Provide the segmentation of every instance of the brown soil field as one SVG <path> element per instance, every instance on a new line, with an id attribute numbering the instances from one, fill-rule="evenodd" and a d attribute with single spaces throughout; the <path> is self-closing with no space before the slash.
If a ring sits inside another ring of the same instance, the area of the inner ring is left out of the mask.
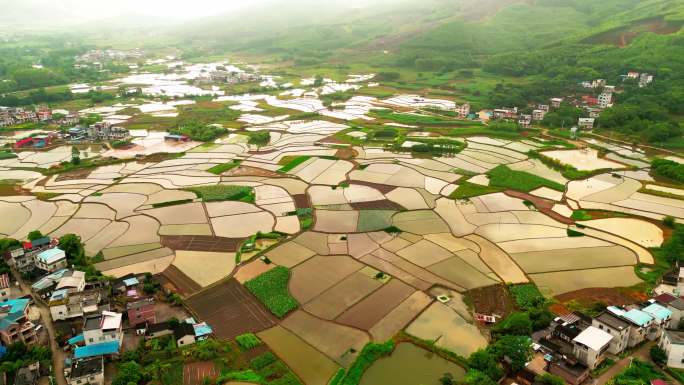
<path id="1" fill-rule="evenodd" d="M 396 279 L 392 280 L 346 311 L 341 316 L 337 318 L 336 322 L 365 330 L 368 330 L 413 293 L 414 289 L 402 282 Z"/>
<path id="2" fill-rule="evenodd" d="M 351 203 L 351 207 L 355 210 L 386 210 L 401 211 L 406 209 L 398 204 L 389 200 L 385 199 L 386 200 L 381 200 L 365 202 L 361 202 Z"/>
<path id="3" fill-rule="evenodd" d="M 215 286 L 190 298 L 185 302 L 197 317 L 211 325 L 217 337 L 223 339 L 232 339 L 241 334 L 261 331 L 276 325 L 276 318 L 250 293 L 239 283 L 234 278 Z"/>
<path id="4" fill-rule="evenodd" d="M 214 380 L 220 375 L 219 371 L 214 363 L 209 361 L 203 362 L 196 362 L 183 364 L 183 385 L 200 385 L 204 384 L 205 377 L 206 378 Z"/>
<path id="5" fill-rule="evenodd" d="M 573 224 L 574 220 L 567 218 L 556 212 L 552 210 L 555 202 L 525 193 L 511 190 L 506 190 L 504 193 L 509 196 L 525 200 L 532 202 L 537 209 L 541 212 L 559 222 L 566 224 Z"/>
<path id="6" fill-rule="evenodd" d="M 555 297 L 561 304 L 566 304 L 573 301 L 583 307 L 589 307 L 596 303 L 603 303 L 609 305 L 614 305 L 619 306 L 631 304 L 648 300 L 648 296 L 641 292 L 622 288 L 587 288 L 561 294 Z"/>
<path id="7" fill-rule="evenodd" d="M 301 303 L 306 303 L 345 278 L 363 267 L 362 264 L 348 256 L 314 256 L 303 263 L 297 266 L 292 271 L 292 275 L 289 284 L 289 289 L 292 295 Z"/>
<path id="8" fill-rule="evenodd" d="M 472 304 L 475 312 L 488 315 L 495 314 L 505 317 L 515 310 L 515 302 L 504 285 L 494 285 L 475 289 L 469 291 L 465 294 Z"/>
<path id="9" fill-rule="evenodd" d="M 296 208 L 308 208 L 312 207 L 310 202 L 307 194 L 296 194 L 292 196 L 292 197 L 294 201 Z"/>
<path id="10" fill-rule="evenodd" d="M 190 235 L 184 235 L 180 236 L 161 236 L 161 244 L 173 250 L 209 251 L 214 252 L 219 252 L 223 251 L 228 252 L 235 252 L 241 239 L 228 238 L 212 236 Z"/>
<path id="11" fill-rule="evenodd" d="M 181 295 L 187 296 L 191 295 L 200 290 L 202 287 L 181 271 L 174 265 L 170 265 L 162 274 L 176 289 Z"/>
<path id="12" fill-rule="evenodd" d="M 282 174 L 280 174 L 267 170 L 254 167 L 246 166 L 241 165 L 230 170 L 223 174 L 225 176 L 243 176 L 278 177 L 282 177 Z"/>
<path id="13" fill-rule="evenodd" d="M 373 188 L 379 191 L 383 194 L 387 194 L 397 188 L 394 186 L 383 184 L 354 180 L 354 181 L 350 183 L 353 184 L 365 186 Z"/>

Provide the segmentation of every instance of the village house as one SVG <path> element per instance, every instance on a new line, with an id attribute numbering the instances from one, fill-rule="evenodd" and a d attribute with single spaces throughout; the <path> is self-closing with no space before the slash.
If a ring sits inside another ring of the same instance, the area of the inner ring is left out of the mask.
<path id="1" fill-rule="evenodd" d="M 173 334 L 173 330 L 168 322 L 159 322 L 161 323 L 148 324 L 145 333 L 145 339 L 147 340 L 152 339 L 159 338 L 164 336 Z"/>
<path id="2" fill-rule="evenodd" d="M 633 347 L 646 340 L 649 330 L 653 323 L 653 318 L 648 314 L 638 309 L 627 310 L 613 306 L 610 306 L 606 309 L 611 313 L 630 323 L 630 333 L 628 347 Z"/>
<path id="3" fill-rule="evenodd" d="M 3 345 L 8 346 L 15 343 L 20 342 L 27 344 L 35 343 L 37 340 L 36 332 L 33 324 L 28 318 L 29 304 L 29 300 L 24 298 L 12 299 L 0 304 L 0 341 Z"/>
<path id="4" fill-rule="evenodd" d="M 470 104 L 466 103 L 461 105 L 456 105 L 455 109 L 454 110 L 457 114 L 458 112 L 459 118 L 466 119 L 470 113 Z"/>
<path id="5" fill-rule="evenodd" d="M 573 339 L 574 347 L 573 352 L 578 361 L 589 368 L 594 369 L 602 362 L 605 357 L 605 353 L 609 348 L 613 336 L 602 330 L 593 326 L 589 326 Z"/>
<path id="6" fill-rule="evenodd" d="M 553 108 L 559 108 L 561 105 L 563 101 L 563 98 L 553 98 L 551 99 L 550 100 L 552 109 Z"/>
<path id="7" fill-rule="evenodd" d="M 654 78 L 654 76 L 647 73 L 642 73 L 639 78 L 639 87 L 643 88 L 653 82 Z"/>
<path id="8" fill-rule="evenodd" d="M 612 93 L 606 92 L 602 92 L 598 97 L 598 104 L 600 108 L 604 108 L 604 109 L 609 107 L 612 106 Z"/>
<path id="9" fill-rule="evenodd" d="M 518 110 L 517 106 L 512 108 L 508 108 L 494 109 L 492 113 L 492 119 L 517 119 L 518 117 Z"/>
<path id="10" fill-rule="evenodd" d="M 122 314 L 108 311 L 103 311 L 99 315 L 86 316 L 83 328 L 83 341 L 86 345 L 75 348 L 74 353 L 74 359 L 80 359 L 101 356 L 118 354 L 123 339 L 122 318 Z"/>
<path id="11" fill-rule="evenodd" d="M 661 337 L 662 332 L 670 326 L 672 315 L 672 311 L 661 305 L 650 299 L 650 304 L 640 310 L 648 314 L 653 318 L 653 322 L 652 326 L 649 331 L 647 338 L 651 340 L 654 340 Z"/>
<path id="12" fill-rule="evenodd" d="M 106 121 L 102 121 L 91 125 L 86 129 L 87 135 L 90 140 L 97 141 L 123 140 L 129 138 L 129 130 L 122 127 L 114 126 L 110 123 Z"/>
<path id="13" fill-rule="evenodd" d="M 143 298 L 126 304 L 126 308 L 129 326 L 131 327 L 135 327 L 141 324 L 154 324 L 156 321 L 155 302 L 153 297 L 146 298 Z"/>
<path id="14" fill-rule="evenodd" d="M 542 109 L 536 109 L 532 111 L 532 120 L 536 121 L 540 121 L 544 119 L 545 115 L 548 111 L 548 105 L 547 107 L 546 105 L 547 109 L 546 111 Z"/>
<path id="15" fill-rule="evenodd" d="M 684 331 L 666 330 L 663 334 L 659 344 L 660 348 L 665 351 L 667 357 L 667 366 L 670 367 L 680 369 L 684 369 Z"/>
<path id="16" fill-rule="evenodd" d="M 682 319 L 684 319 L 684 299 L 680 298 L 668 293 L 664 293 L 655 297 L 654 300 L 664 306 L 668 308 L 672 313 L 670 324 L 669 328 L 678 328 L 679 325 Z"/>
<path id="17" fill-rule="evenodd" d="M 580 129 L 591 130 L 594 128 L 594 124 L 595 120 L 594 118 L 579 118 L 578 122 L 578 126 Z"/>
<path id="18" fill-rule="evenodd" d="M 64 373 L 70 385 L 104 385 L 104 370 L 103 357 L 99 356 L 86 359 L 78 360 L 69 360 L 68 365 L 65 365 Z"/>
<path id="19" fill-rule="evenodd" d="M 518 120 L 518 124 L 522 127 L 524 128 L 528 128 L 531 126 L 532 120 L 533 119 L 532 115 L 525 114 L 521 114 Z"/>
<path id="20" fill-rule="evenodd" d="M 608 352 L 615 354 L 619 354 L 627 348 L 629 342 L 630 330 L 630 324 L 627 322 L 611 313 L 604 311 L 592 320 L 592 325 L 610 334 L 613 338 L 610 342 Z"/>
<path id="21" fill-rule="evenodd" d="M 94 290 L 83 292 L 79 292 L 72 289 L 60 289 L 54 291 L 50 297 L 48 303 L 53 321 L 64 320 L 83 317 L 85 314 L 96 312 L 101 298 L 99 290 Z"/>
<path id="22" fill-rule="evenodd" d="M 47 274 L 40 278 L 35 282 L 31 286 L 32 290 L 43 299 L 48 299 L 54 290 L 57 290 L 60 282 L 63 278 L 67 278 L 74 274 L 79 274 L 80 272 L 64 268 L 56 271 L 52 273 Z"/>
<path id="23" fill-rule="evenodd" d="M 181 347 L 193 344 L 196 342 L 195 330 L 192 324 L 181 322 L 173 328 L 173 335 L 175 340 L 178 347 Z"/>
<path id="24" fill-rule="evenodd" d="M 40 376 L 40 362 L 35 362 L 27 366 L 21 368 L 16 372 L 14 385 L 36 385 Z"/>
<path id="25" fill-rule="evenodd" d="M 5 273 L 6 274 L 0 274 L 0 303 L 5 302 L 10 299 L 11 291 L 11 282 L 9 274 Z"/>
<path id="26" fill-rule="evenodd" d="M 35 255 L 35 266 L 40 269 L 49 272 L 53 272 L 67 267 L 67 261 L 65 252 L 56 247 L 42 251 Z"/>

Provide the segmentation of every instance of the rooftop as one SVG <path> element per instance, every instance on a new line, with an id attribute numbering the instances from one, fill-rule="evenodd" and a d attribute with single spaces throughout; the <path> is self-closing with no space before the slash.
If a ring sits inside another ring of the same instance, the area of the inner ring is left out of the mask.
<path id="1" fill-rule="evenodd" d="M 71 378 L 77 378 L 89 376 L 99 373 L 103 371 L 103 364 L 102 357 L 96 357 L 74 361 L 71 368 Z"/>
<path id="2" fill-rule="evenodd" d="M 659 321 L 662 321 L 668 319 L 673 315 L 672 311 L 666 308 L 661 305 L 656 303 L 652 303 L 652 304 L 642 309 L 642 310 L 650 315 Z"/>
<path id="3" fill-rule="evenodd" d="M 608 312 L 604 312 L 595 318 L 595 319 L 605 325 L 617 330 L 622 330 L 629 327 L 629 323 Z"/>
<path id="4" fill-rule="evenodd" d="M 174 336 L 176 340 L 177 340 L 184 337 L 189 335 L 194 336 L 195 336 L 195 330 L 193 326 L 193 325 L 186 323 L 180 322 L 173 330 Z"/>
<path id="5" fill-rule="evenodd" d="M 119 341 L 111 341 L 103 343 L 94 344 L 78 347 L 74 350 L 74 358 L 77 359 L 107 355 L 117 353 L 119 349 Z"/>
<path id="6" fill-rule="evenodd" d="M 609 334 L 602 330 L 592 326 L 590 326 L 573 339 L 574 342 L 584 345 L 592 349 L 592 350 L 599 351 L 608 344 L 609 344 L 613 337 Z"/>
<path id="7" fill-rule="evenodd" d="M 647 313 L 641 310 L 636 309 L 632 309 L 622 314 L 622 317 L 639 326 L 645 326 L 650 323 L 653 319 L 653 317 Z"/>
<path id="8" fill-rule="evenodd" d="M 53 248 L 41 252 L 36 256 L 41 262 L 47 264 L 51 264 L 56 262 L 62 259 L 66 258 L 65 252 L 58 248 Z"/>
<path id="9" fill-rule="evenodd" d="M 684 345 L 684 331 L 670 330 L 666 330 L 665 333 L 670 341 L 674 344 L 680 345 Z"/>
<path id="10" fill-rule="evenodd" d="M 653 298 L 655 301 L 662 304 L 666 305 L 672 302 L 677 299 L 679 298 L 669 293 L 663 293 Z"/>
<path id="11" fill-rule="evenodd" d="M 678 310 L 684 310 L 684 299 L 678 298 L 668 304 L 668 306 L 670 306 Z"/>

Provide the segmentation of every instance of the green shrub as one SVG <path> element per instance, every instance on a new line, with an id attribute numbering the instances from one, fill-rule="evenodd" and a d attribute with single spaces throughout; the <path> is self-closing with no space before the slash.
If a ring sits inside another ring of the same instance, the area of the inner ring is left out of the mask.
<path id="1" fill-rule="evenodd" d="M 541 187 L 546 187 L 554 190 L 561 191 L 565 191 L 565 186 L 559 183 L 525 172 L 512 170 L 504 165 L 500 165 L 488 172 L 490 182 L 490 186 L 494 187 L 507 188 L 519 191 L 528 192 Z"/>
<path id="2" fill-rule="evenodd" d="M 367 343 L 362 350 L 356 359 L 349 368 L 343 379 L 337 382 L 341 385 L 358 385 L 364 373 L 374 362 L 383 357 L 388 356 L 393 352 L 395 345 L 394 341 L 390 340 L 384 343 Z M 338 372 L 335 377 L 339 376 Z"/>
<path id="3" fill-rule="evenodd" d="M 241 161 L 231 161 L 231 162 L 220 164 L 207 169 L 207 172 L 217 175 L 221 175 L 221 174 L 230 170 L 240 165 Z"/>
<path id="4" fill-rule="evenodd" d="M 255 370 L 258 371 L 277 361 L 277 357 L 273 353 L 269 351 L 260 355 L 256 357 L 250 361 L 250 367 Z"/>
<path id="5" fill-rule="evenodd" d="M 510 291 L 513 296 L 515 300 L 517 305 L 522 309 L 526 309 L 535 308 L 543 306 L 546 302 L 545 298 L 534 284 L 522 284 L 518 285 L 510 285 Z"/>
<path id="6" fill-rule="evenodd" d="M 571 229 L 567 229 L 567 236 L 570 237 L 581 237 L 585 235 L 585 234 Z"/>
<path id="7" fill-rule="evenodd" d="M 299 304 L 295 298 L 291 296 L 288 290 L 288 284 L 290 277 L 290 273 L 289 269 L 283 266 L 278 266 L 244 283 L 246 288 L 256 296 L 273 314 L 279 318 L 283 318 L 286 314 L 298 308 Z"/>
<path id="8" fill-rule="evenodd" d="M 294 158 L 288 162 L 279 169 L 276 171 L 279 173 L 286 173 L 290 171 L 308 160 L 311 159 L 311 156 L 299 156 Z"/>
<path id="9" fill-rule="evenodd" d="M 185 204 L 193 202 L 193 199 L 186 199 L 182 200 L 179 200 L 171 201 L 156 203 L 152 204 L 152 207 L 155 208 L 167 207 L 172 206 Z"/>
<path id="10" fill-rule="evenodd" d="M 480 185 L 468 182 L 461 182 L 456 190 L 451 193 L 449 197 L 452 199 L 466 199 L 472 197 L 498 192 L 502 191 L 502 189 L 497 187 Z"/>
<path id="11" fill-rule="evenodd" d="M 255 334 L 251 333 L 246 333 L 236 337 L 236 341 L 240 347 L 246 350 L 252 349 L 262 344 L 262 342 Z"/>
<path id="12" fill-rule="evenodd" d="M 584 221 L 591 220 L 592 216 L 584 210 L 574 210 L 571 216 L 571 219 L 578 221 Z"/>
<path id="13" fill-rule="evenodd" d="M 224 185 L 215 185 L 211 186 L 201 186 L 188 188 L 188 190 L 193 192 L 205 202 L 218 201 L 239 201 L 253 203 L 255 199 L 255 193 L 253 188 L 246 186 Z"/>
<path id="14" fill-rule="evenodd" d="M 264 379 L 252 370 L 246 370 L 244 371 L 238 371 L 230 372 L 226 374 L 220 376 L 216 381 L 218 383 L 224 383 L 230 381 L 244 382 L 257 383 L 261 383 Z"/>

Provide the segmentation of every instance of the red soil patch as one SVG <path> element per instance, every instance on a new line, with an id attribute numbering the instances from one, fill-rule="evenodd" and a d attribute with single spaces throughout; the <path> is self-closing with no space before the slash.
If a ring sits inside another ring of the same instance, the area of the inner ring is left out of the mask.
<path id="1" fill-rule="evenodd" d="M 181 236 L 161 236 L 161 244 L 173 250 L 205 251 L 216 252 L 235 252 L 242 239 L 229 238 L 212 236 L 188 235 L 183 235 Z"/>
<path id="2" fill-rule="evenodd" d="M 294 194 L 296 195 L 292 195 L 296 208 L 311 208 L 311 204 L 307 194 Z"/>
<path id="3" fill-rule="evenodd" d="M 615 288 L 587 288 L 562 294 L 555 297 L 562 305 L 572 301 L 584 307 L 589 307 L 597 303 L 601 303 L 620 306 L 646 301 L 649 297 L 644 293 L 632 290 Z"/>
<path id="4" fill-rule="evenodd" d="M 392 201 L 386 199 L 384 200 L 380 200 L 367 202 L 363 202 L 351 203 L 352 208 L 356 210 L 390 210 L 399 211 L 404 210 L 404 207 Z"/>
<path id="5" fill-rule="evenodd" d="M 337 323 L 347 325 L 361 329 L 368 330 L 413 293 L 414 289 L 397 279 L 393 279 L 381 287 L 340 315 L 336 320 Z"/>
<path id="6" fill-rule="evenodd" d="M 186 303 L 199 320 L 205 321 L 211 326 L 216 336 L 222 339 L 233 339 L 238 335 L 250 332 L 258 332 L 274 326 L 277 319 L 250 293 L 239 283 L 234 278 L 215 286 L 188 299 Z"/>
<path id="7" fill-rule="evenodd" d="M 184 363 L 183 370 L 183 381 L 184 385 L 200 385 L 204 384 L 204 379 L 207 378 L 214 380 L 221 374 L 214 363 L 209 361 L 205 361 L 203 362 Z"/>
<path id="8" fill-rule="evenodd" d="M 503 318 L 515 310 L 515 304 L 504 284 L 491 286 L 474 289 L 467 292 L 466 295 L 471 301 L 476 313 L 488 315 L 498 315 Z"/>
<path id="9" fill-rule="evenodd" d="M 396 186 L 375 183 L 355 180 L 349 184 L 353 184 L 365 186 L 373 188 L 379 191 L 383 194 L 386 194 L 396 189 Z"/>
<path id="10" fill-rule="evenodd" d="M 337 158 L 345 160 L 349 160 L 353 159 L 358 155 L 357 151 L 352 148 L 344 148 L 342 149 L 338 149 L 335 155 Z"/>
<path id="11" fill-rule="evenodd" d="M 553 211 L 552 208 L 554 206 L 554 202 L 550 200 L 545 199 L 526 193 L 511 190 L 507 190 L 503 192 L 509 196 L 531 202 L 539 211 L 548 216 L 559 222 L 566 224 L 574 224 L 573 220 Z"/>

